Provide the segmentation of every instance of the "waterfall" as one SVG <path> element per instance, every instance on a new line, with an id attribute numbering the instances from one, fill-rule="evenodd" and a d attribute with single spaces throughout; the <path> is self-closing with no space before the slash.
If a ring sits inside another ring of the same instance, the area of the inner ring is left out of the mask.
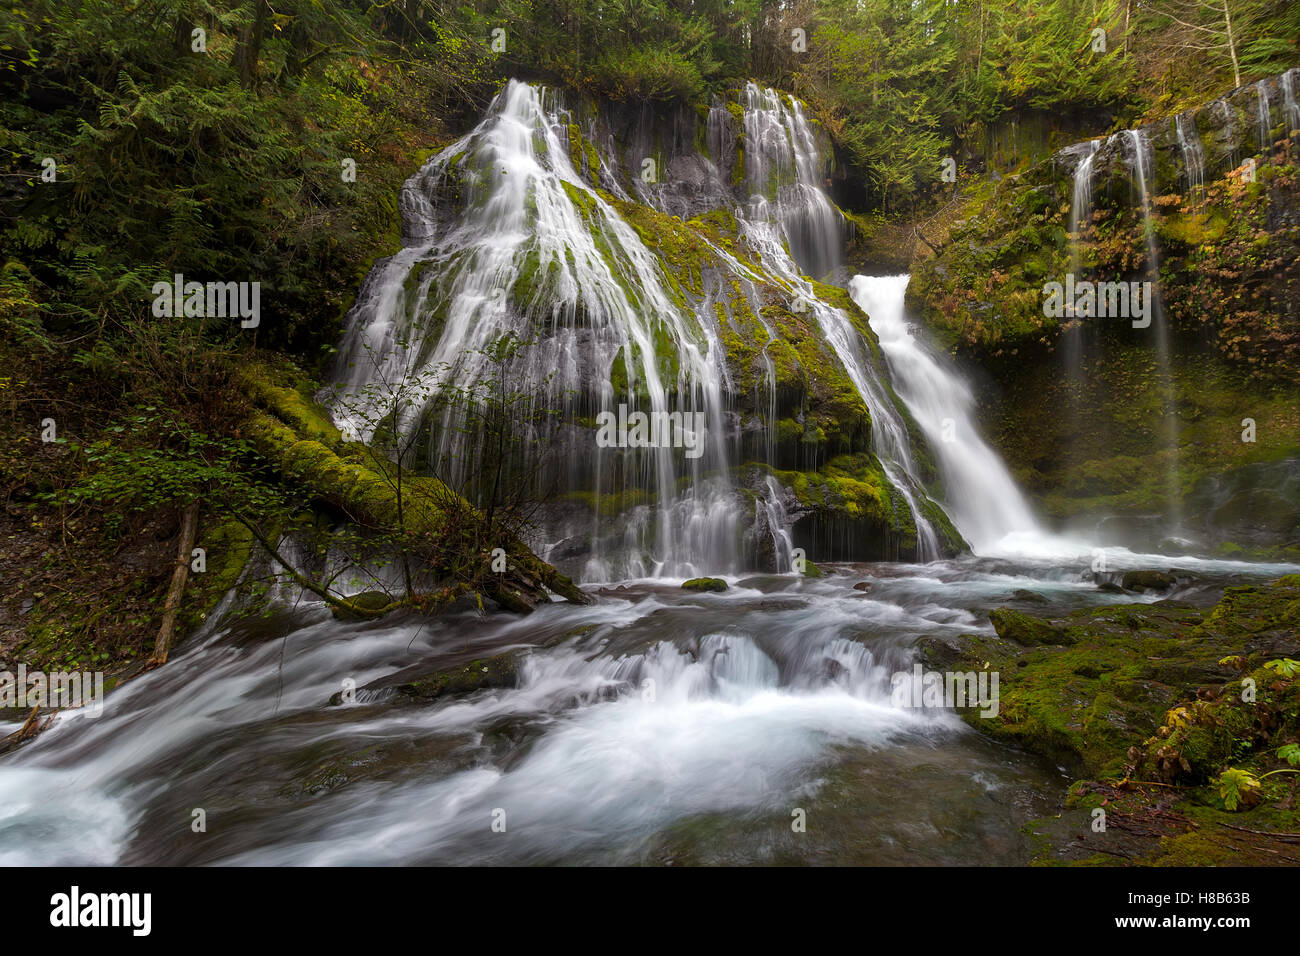
<path id="1" fill-rule="evenodd" d="M 1225 133 L 1225 141 L 1227 145 L 1226 153 L 1228 160 L 1228 169 L 1237 167 L 1238 153 L 1235 132 L 1235 124 L 1232 110 L 1226 98 L 1217 101 L 1217 105 L 1222 115 L 1222 120 Z"/>
<path id="2" fill-rule="evenodd" d="M 1102 145 L 1102 140 L 1091 140 L 1085 146 L 1086 152 L 1074 168 L 1072 199 L 1068 229 L 1071 240 L 1071 270 L 1077 281 L 1082 278 L 1082 257 L 1083 231 L 1089 224 L 1092 207 L 1092 173 L 1095 157 Z M 1076 381 L 1081 377 L 1084 346 L 1084 333 L 1082 323 L 1073 318 L 1063 340 L 1063 351 L 1067 373 Z"/>
<path id="3" fill-rule="evenodd" d="M 797 102 L 790 98 L 787 106 L 773 90 L 761 90 L 752 82 L 745 87 L 746 168 L 752 196 L 741 228 L 749 245 L 757 251 L 764 267 L 790 285 L 797 307 L 811 312 L 866 404 L 871 416 L 873 449 L 886 476 L 905 501 L 917 529 L 918 558 L 925 562 L 939 556 L 938 534 L 921 506 L 925 496 L 905 425 L 864 347 L 861 335 L 844 312 L 823 302 L 800 272 L 797 256 L 801 250 L 813 267 L 834 268 L 843 236 L 841 218 L 818 183 L 821 166 L 816 140 Z"/>
<path id="4" fill-rule="evenodd" d="M 751 82 L 742 91 L 747 181 L 755 202 L 766 200 L 758 216 L 779 222 L 792 257 L 804 272 L 820 279 L 840 264 L 844 236 L 843 219 L 821 188 L 822 163 L 814 134 L 797 101 L 789 97 L 785 103 L 775 90 L 761 88 Z"/>
<path id="5" fill-rule="evenodd" d="M 791 523 L 784 499 L 784 490 L 773 476 L 766 475 L 760 493 L 755 500 L 755 538 L 760 541 L 770 541 L 773 549 L 773 565 L 778 574 L 792 570 L 793 558 L 793 540 L 789 530 Z"/>
<path id="6" fill-rule="evenodd" d="M 1257 97 L 1257 116 L 1259 127 L 1260 150 L 1266 152 L 1270 148 L 1270 134 L 1271 122 L 1270 107 L 1266 79 L 1260 79 L 1255 85 Z"/>
<path id="7" fill-rule="evenodd" d="M 1078 273 L 1080 261 L 1080 234 L 1090 215 L 1092 206 L 1092 168 L 1095 157 L 1102 144 L 1102 140 L 1090 140 L 1086 145 L 1087 151 L 1076 166 L 1073 176 L 1072 202 L 1069 223 L 1069 232 L 1073 238 L 1072 253 L 1072 267 Z"/>
<path id="8" fill-rule="evenodd" d="M 994 550 L 1007 535 L 1038 535 L 1042 532 L 1028 504 L 999 456 L 982 440 L 974 420 L 974 397 L 964 381 L 938 361 L 910 332 L 904 314 L 904 296 L 910 275 L 871 277 L 857 275 L 850 282 L 851 297 L 867 313 L 887 360 L 895 389 L 923 431 L 937 462 L 945 491 L 946 510 L 956 526 L 977 553 Z"/>
<path id="9" fill-rule="evenodd" d="M 477 430 L 462 401 L 440 409 L 435 399 L 443 389 L 480 389 L 506 377 L 531 389 L 524 419 L 540 410 L 561 410 L 567 423 L 626 407 L 655 415 L 703 413 L 707 436 L 702 455 L 688 458 L 680 447 L 599 448 L 593 429 L 568 424 L 554 438 L 562 452 L 544 478 L 600 496 L 623 496 L 629 520 L 620 540 L 606 545 L 598 516 L 589 530 L 594 546 L 584 574 L 589 580 L 734 568 L 741 510 L 730 484 L 723 387 L 725 374 L 712 311 L 690 312 L 673 297 L 658 260 L 611 206 L 587 184 L 569 162 L 564 111 L 544 104 L 541 89 L 512 80 L 492 103 L 479 127 L 429 161 L 402 189 L 402 206 L 410 244 L 374 273 L 352 313 L 336 376 L 342 387 L 332 402 L 337 420 L 350 434 L 368 441 L 375 437 L 377 419 L 399 401 L 398 433 L 409 440 L 421 427 L 434 427 L 428 456 L 454 487 L 466 487 L 482 465 Z M 503 371 L 492 357 L 493 344 L 507 335 L 527 344 Z M 443 209 L 458 197 L 464 207 L 443 223 Z M 618 390 L 611 382 L 620 374 L 628 384 Z"/>
<path id="10" fill-rule="evenodd" d="M 1205 158 L 1193 117 L 1186 113 L 1177 115 L 1174 119 L 1176 133 L 1184 161 L 1189 192 L 1199 190 L 1204 186 Z"/>
<path id="11" fill-rule="evenodd" d="M 1284 98 L 1284 115 L 1287 127 L 1285 131 L 1287 138 L 1290 139 L 1293 133 L 1300 128 L 1300 104 L 1298 104 L 1294 88 L 1294 80 L 1297 70 L 1293 69 L 1283 73 L 1281 79 Z"/>
<path id="12" fill-rule="evenodd" d="M 1175 528 L 1181 526 L 1181 497 L 1178 481 L 1179 427 L 1177 419 L 1176 396 L 1172 373 L 1170 337 L 1162 300 L 1157 240 L 1151 217 L 1150 199 L 1147 187 L 1147 167 L 1150 160 L 1150 145 L 1143 131 L 1132 129 L 1125 132 L 1132 150 L 1135 184 L 1140 200 L 1152 293 L 1150 302 L 1157 360 L 1157 368 L 1165 403 L 1164 424 L 1167 458 L 1165 473 L 1166 485 L 1166 504 L 1170 518 Z"/>
<path id="13" fill-rule="evenodd" d="M 716 260 L 688 292 L 612 203 L 629 197 L 618 184 L 613 141 L 575 168 L 570 157 L 571 131 L 579 127 L 556 93 L 510 80 L 473 131 L 432 158 L 402 188 L 404 249 L 372 270 L 350 315 L 329 401 L 336 420 L 350 438 L 418 451 L 437 476 L 482 504 L 486 493 L 479 475 L 501 471 L 504 484 L 524 483 L 559 502 L 548 506 L 530 542 L 545 559 L 564 559 L 583 581 L 737 572 L 758 533 L 771 539 L 758 550 L 789 566 L 790 519 L 770 488 L 738 488 L 735 471 L 745 454 L 776 463 L 777 371 L 767 347 L 779 334 L 762 312 L 774 289 L 788 295 L 787 308 L 812 318 L 871 415 L 872 449 L 894 497 L 916 528 L 918 558 L 926 562 L 942 552 L 904 418 L 859 328 L 845 312 L 823 300 L 809 276 L 829 276 L 840 270 L 845 220 L 822 188 L 823 160 L 816 130 L 796 101 L 750 83 L 743 91 L 740 131 L 726 106 L 715 103 L 703 125 L 708 157 L 693 155 L 693 189 L 722 202 L 735 191 L 719 171 L 744 135 L 746 200 L 736 207 L 736 225 L 745 253 L 729 251 L 699 235 Z M 732 335 L 734 293 L 766 334 L 753 396 L 758 421 L 741 423 L 719 323 Z M 639 414 L 702 423 L 697 455 L 658 442 L 646 447 L 601 447 L 593 422 Z M 520 408 L 505 416 L 521 434 L 511 456 L 490 457 L 474 402 L 489 388 L 518 397 Z M 634 186 L 640 200 L 666 214 L 683 204 L 679 190 Z M 644 148 L 651 130 L 637 127 L 631 152 Z M 607 185 L 615 197 L 589 186 L 588 177 Z M 588 124 L 592 142 L 609 139 Z"/>

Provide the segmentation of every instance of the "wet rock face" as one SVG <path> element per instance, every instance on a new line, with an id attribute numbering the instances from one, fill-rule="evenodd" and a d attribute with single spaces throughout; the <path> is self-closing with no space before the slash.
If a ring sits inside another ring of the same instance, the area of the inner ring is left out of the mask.
<path id="1" fill-rule="evenodd" d="M 1300 458 L 1253 464 L 1225 474 L 1209 476 L 1200 482 L 1189 497 L 1188 512 L 1202 516 L 1203 527 L 1209 537 L 1217 542 L 1252 543 L 1269 541 L 1281 537 L 1287 540 L 1300 540 Z"/>
<path id="2" fill-rule="evenodd" d="M 1246 85 L 1190 111 L 1138 128 L 1138 133 L 1148 152 L 1148 187 L 1153 195 L 1186 191 L 1234 169 L 1251 156 L 1270 149 L 1278 140 L 1286 138 L 1296 117 L 1289 115 L 1283 74 Z M 1125 207 L 1132 203 L 1134 150 L 1132 137 L 1116 134 L 1104 140 L 1092 162 L 1094 193 L 1098 207 Z M 1084 153 L 1064 149 L 1054 161 L 1058 169 L 1071 175 Z M 1300 82 L 1300 69 L 1289 70 L 1293 85 Z"/>
<path id="3" fill-rule="evenodd" d="M 1060 518 L 1122 516 L 1124 538 L 1144 548 L 1155 547 L 1172 519 L 1186 538 L 1232 554 L 1288 559 L 1300 538 L 1300 484 L 1290 478 L 1300 447 L 1292 422 L 1300 411 L 1300 246 L 1300 182 L 1295 175 L 1300 107 L 1293 105 L 1300 72 L 1292 69 L 1143 127 L 1062 149 L 1050 160 L 1009 178 L 961 210 L 935 258 L 917 264 L 907 297 L 935 335 L 969 365 L 993 442 L 1044 511 Z M 1063 320 L 1045 308 L 1046 287 L 1068 278 L 1113 286 L 1150 283 L 1147 329 L 1110 314 Z M 1169 486 L 1182 488 L 1182 507 L 1170 508 Z"/>

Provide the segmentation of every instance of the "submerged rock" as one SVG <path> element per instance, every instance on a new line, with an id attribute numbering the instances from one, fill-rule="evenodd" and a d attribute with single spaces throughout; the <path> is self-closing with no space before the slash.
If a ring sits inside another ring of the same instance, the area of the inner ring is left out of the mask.
<path id="1" fill-rule="evenodd" d="M 1177 579 L 1173 574 L 1154 570 L 1135 570 L 1124 573 L 1122 580 L 1122 587 L 1127 590 L 1142 590 L 1163 591 L 1168 590 L 1177 584 Z"/>
<path id="2" fill-rule="evenodd" d="M 478 690 L 498 688 L 512 688 L 517 685 L 518 677 L 515 651 L 485 659 L 476 659 L 460 667 L 437 672 L 410 682 L 400 684 L 395 688 L 398 694 L 423 700 L 433 700 L 444 696 L 469 693 Z"/>

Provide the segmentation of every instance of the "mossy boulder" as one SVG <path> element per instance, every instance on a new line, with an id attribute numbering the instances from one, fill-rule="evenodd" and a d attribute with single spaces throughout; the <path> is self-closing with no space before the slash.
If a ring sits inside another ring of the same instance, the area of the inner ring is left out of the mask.
<path id="1" fill-rule="evenodd" d="M 329 420 L 326 410 L 303 398 L 300 390 L 267 387 L 264 383 L 249 385 L 263 407 L 251 411 L 244 429 L 263 456 L 277 468 L 282 480 L 307 490 L 314 497 L 361 526 L 398 533 L 412 543 L 453 542 L 465 539 L 465 530 L 479 515 L 470 503 L 436 478 L 402 470 L 400 483 L 395 479 L 399 469 L 362 446 L 343 443 L 314 419 Z M 483 594 L 510 611 L 525 612 L 549 600 L 551 591 L 575 603 L 588 604 L 593 600 L 566 576 L 535 556 L 519 538 L 510 537 L 499 545 L 506 551 L 508 572 L 484 576 Z M 431 554 L 423 570 L 436 579 L 481 558 L 485 564 L 488 556 L 471 556 L 446 546 Z M 265 369 L 253 363 L 247 371 L 251 384 L 265 379 Z M 352 603 L 357 614 L 373 614 L 375 608 Z"/>
<path id="2" fill-rule="evenodd" d="M 399 694 L 412 698 L 428 701 L 447 696 L 466 694 L 485 689 L 514 688 L 518 681 L 517 654 L 512 652 L 484 659 L 477 659 L 459 667 L 438 672 L 400 685 L 396 688 Z"/>
<path id="3" fill-rule="evenodd" d="M 1023 646 L 1062 644 L 1074 643 L 1075 639 L 1064 631 L 1049 622 L 1012 609 L 1002 608 L 993 610 L 988 614 L 998 636 Z"/>
<path id="4" fill-rule="evenodd" d="M 683 590 L 698 592 L 722 592 L 728 589 L 727 583 L 721 579 L 709 577 L 700 577 L 685 581 L 681 586 Z"/>
<path id="5" fill-rule="evenodd" d="M 1166 591 L 1177 585 L 1177 579 L 1174 574 L 1155 570 L 1133 570 L 1124 573 L 1121 582 L 1124 589 L 1128 590 L 1151 591 Z"/>

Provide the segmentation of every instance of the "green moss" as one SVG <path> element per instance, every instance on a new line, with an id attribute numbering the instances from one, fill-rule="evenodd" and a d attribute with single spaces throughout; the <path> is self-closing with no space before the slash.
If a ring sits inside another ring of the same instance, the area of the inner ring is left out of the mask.
<path id="1" fill-rule="evenodd" d="M 995 718 L 967 718 L 976 729 L 1029 747 L 1096 779 L 1142 773 L 1173 781 L 1204 782 L 1243 753 L 1257 752 L 1259 728 L 1286 740 L 1300 724 L 1300 681 L 1277 681 L 1277 675 L 1259 669 L 1270 653 L 1250 637 L 1300 627 L 1300 583 L 1284 579 L 1264 587 L 1230 589 L 1210 613 L 1175 604 L 1128 605 L 1078 611 L 1063 620 L 1047 622 L 1004 609 L 992 613 L 999 638 L 968 637 L 962 653 L 963 665 L 981 668 L 987 665 L 1000 673 L 1000 709 Z M 1245 676 L 1260 690 L 1257 701 L 1242 700 Z M 1233 661 L 1254 662 L 1256 670 L 1238 677 Z M 1196 698 L 1207 684 L 1219 688 L 1205 701 Z M 1260 719 L 1262 711 L 1289 716 Z"/>
<path id="2" fill-rule="evenodd" d="M 252 363 L 241 368 L 241 378 L 248 392 L 260 406 L 273 410 L 276 416 L 304 436 L 323 443 L 330 447 L 338 447 L 342 441 L 342 436 L 325 409 L 316 402 L 312 394 L 312 385 L 303 373 L 295 367 L 285 364 L 278 368 L 262 363 Z"/>
<path id="3" fill-rule="evenodd" d="M 424 700 L 434 700 L 448 696 L 467 694 L 486 689 L 509 688 L 516 686 L 518 679 L 516 654 L 512 652 L 485 659 L 477 659 L 459 667 L 438 672 L 398 686 L 399 694 Z"/>
<path id="4" fill-rule="evenodd" d="M 240 522 L 232 520 L 211 523 L 205 520 L 201 525 L 196 538 L 196 546 L 204 549 L 206 569 L 202 574 L 194 573 L 188 578 L 181 631 L 188 631 L 200 626 L 224 595 L 234 588 L 248 563 L 254 544 L 252 533 Z"/>
<path id="5" fill-rule="evenodd" d="M 726 582 L 717 578 L 704 577 L 686 580 L 681 586 L 683 590 L 701 592 L 720 592 L 725 591 L 729 588 Z"/>
<path id="6" fill-rule="evenodd" d="M 597 516 L 609 518 L 616 517 L 633 508 L 645 505 L 653 505 L 658 497 L 644 489 L 630 487 L 621 491 L 599 494 L 589 491 L 570 491 L 559 497 L 560 501 L 585 505 Z"/>
<path id="7" fill-rule="evenodd" d="M 1001 608 L 991 611 L 989 617 L 999 637 L 1012 641 L 1023 646 L 1030 646 L 1042 644 L 1052 644 L 1073 643 L 1073 639 L 1047 622 L 1012 609 Z"/>
<path id="8" fill-rule="evenodd" d="M 1217 210 L 1209 209 L 1189 213 L 1172 215 L 1161 220 L 1157 230 L 1163 242 L 1177 242 L 1186 246 L 1199 247 L 1217 242 L 1223 238 L 1229 225 L 1227 216 Z"/>

